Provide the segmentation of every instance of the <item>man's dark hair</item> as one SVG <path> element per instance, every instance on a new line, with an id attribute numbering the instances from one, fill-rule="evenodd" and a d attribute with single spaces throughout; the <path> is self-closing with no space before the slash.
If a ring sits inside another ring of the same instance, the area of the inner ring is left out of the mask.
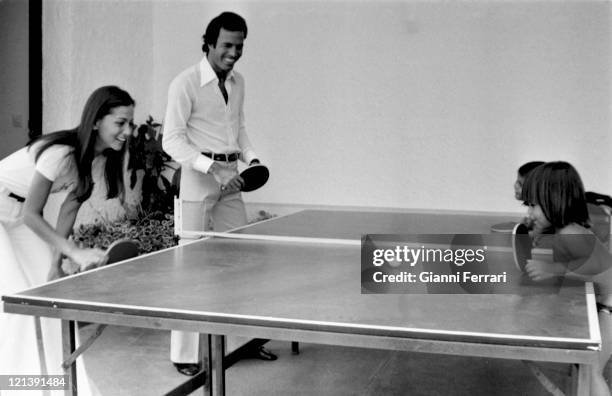
<path id="1" fill-rule="evenodd" d="M 208 54 L 208 46 L 210 45 L 214 46 L 216 45 L 221 28 L 233 32 L 240 31 L 244 33 L 244 38 L 247 38 L 247 28 L 246 21 L 239 15 L 232 12 L 224 12 L 219 15 L 210 21 L 203 36 L 202 35 L 203 43 L 202 48 L 203 52 Z"/>

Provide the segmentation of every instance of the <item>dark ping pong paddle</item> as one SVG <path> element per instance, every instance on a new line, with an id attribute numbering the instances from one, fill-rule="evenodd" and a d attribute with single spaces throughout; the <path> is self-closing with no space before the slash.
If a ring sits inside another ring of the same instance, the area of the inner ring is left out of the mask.
<path id="1" fill-rule="evenodd" d="M 256 164 L 249 167 L 243 171 L 240 175 L 245 183 L 242 186 L 241 191 L 246 192 L 250 192 L 258 189 L 264 185 L 267 181 L 269 177 L 269 171 L 267 167 L 261 164 Z"/>
<path id="2" fill-rule="evenodd" d="M 139 254 L 139 250 L 138 246 L 134 241 L 130 240 L 119 240 L 114 242 L 107 248 L 106 253 L 107 259 L 106 264 L 114 263 L 134 257 Z"/>
<path id="3" fill-rule="evenodd" d="M 528 260 L 532 258 L 531 252 L 532 246 L 532 241 L 530 236 L 528 227 L 524 223 L 519 223 L 514 226 L 512 233 L 512 245 L 514 261 L 516 266 L 521 272 L 525 272 L 525 268 Z"/>

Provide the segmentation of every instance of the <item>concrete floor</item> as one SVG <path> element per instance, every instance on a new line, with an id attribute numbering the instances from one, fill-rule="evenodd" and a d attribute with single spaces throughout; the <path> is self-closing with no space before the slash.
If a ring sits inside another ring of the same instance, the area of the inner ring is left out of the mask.
<path id="1" fill-rule="evenodd" d="M 300 343 L 300 355 L 292 355 L 289 342 L 270 341 L 266 346 L 280 357 L 277 361 L 242 360 L 228 370 L 226 377 L 226 395 L 271 396 L 309 395 L 326 396 L 361 395 L 365 396 L 400 395 L 543 395 L 549 394 L 527 367 L 520 361 L 449 356 L 341 347 Z M 109 326 L 84 355 L 87 371 L 103 395 L 113 396 L 162 395 L 188 378 L 176 372 L 169 360 L 169 332 L 156 330 Z M 569 366 L 560 364 L 537 364 L 559 388 L 565 389 L 568 383 Z M 82 337 L 86 337 L 94 329 L 91 325 L 80 329 Z M 192 394 L 201 394 L 201 389 Z"/>

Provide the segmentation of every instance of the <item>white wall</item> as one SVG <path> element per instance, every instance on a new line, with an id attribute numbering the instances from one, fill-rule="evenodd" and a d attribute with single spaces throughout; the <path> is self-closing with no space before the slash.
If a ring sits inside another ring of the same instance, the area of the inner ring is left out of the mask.
<path id="1" fill-rule="evenodd" d="M 258 153 L 271 169 L 271 180 L 265 188 L 245 196 L 251 202 L 501 211 L 521 211 L 511 192 L 517 166 L 532 159 L 572 161 L 581 173 L 587 189 L 612 194 L 612 124 L 612 6 L 609 2 L 411 1 L 268 1 L 216 2 L 194 1 L 89 1 L 82 3 L 55 0 L 44 3 L 45 87 L 45 125 L 56 128 L 72 126 L 89 91 L 103 83 L 117 83 L 132 92 L 138 103 L 137 121 L 150 113 L 157 119 L 163 118 L 167 87 L 173 76 L 202 57 L 200 38 L 209 20 L 225 9 L 244 15 L 250 28 L 243 57 L 237 67 L 247 78 L 247 128 Z M 61 60 L 50 60 L 50 54 L 61 55 Z"/>
<path id="2" fill-rule="evenodd" d="M 136 117 L 142 123 L 152 108 L 152 74 L 153 46 L 152 3 L 148 1 L 130 1 L 108 0 L 89 1 L 59 0 L 45 0 L 43 5 L 43 130 L 47 132 L 74 127 L 79 123 L 82 109 L 89 95 L 97 88 L 104 85 L 117 85 L 129 92 L 137 102 Z"/>
<path id="3" fill-rule="evenodd" d="M 0 2 L 0 57 L 1 61 L 0 80 L 0 160 L 17 149 L 24 146 L 28 139 L 29 97 L 29 77 L 28 73 L 29 51 L 28 38 L 29 40 L 28 2 L 20 0 L 5 0 Z"/>

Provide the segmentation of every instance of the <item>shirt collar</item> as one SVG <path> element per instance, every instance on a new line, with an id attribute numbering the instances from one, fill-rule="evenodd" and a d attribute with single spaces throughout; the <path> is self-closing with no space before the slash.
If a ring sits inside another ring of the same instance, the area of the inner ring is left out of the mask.
<path id="1" fill-rule="evenodd" d="M 199 63 L 200 79 L 200 85 L 201 87 L 213 81 L 218 80 L 218 78 L 216 74 L 212 68 L 205 55 Z M 235 71 L 231 70 L 226 77 L 226 81 L 234 79 L 234 72 Z"/>

